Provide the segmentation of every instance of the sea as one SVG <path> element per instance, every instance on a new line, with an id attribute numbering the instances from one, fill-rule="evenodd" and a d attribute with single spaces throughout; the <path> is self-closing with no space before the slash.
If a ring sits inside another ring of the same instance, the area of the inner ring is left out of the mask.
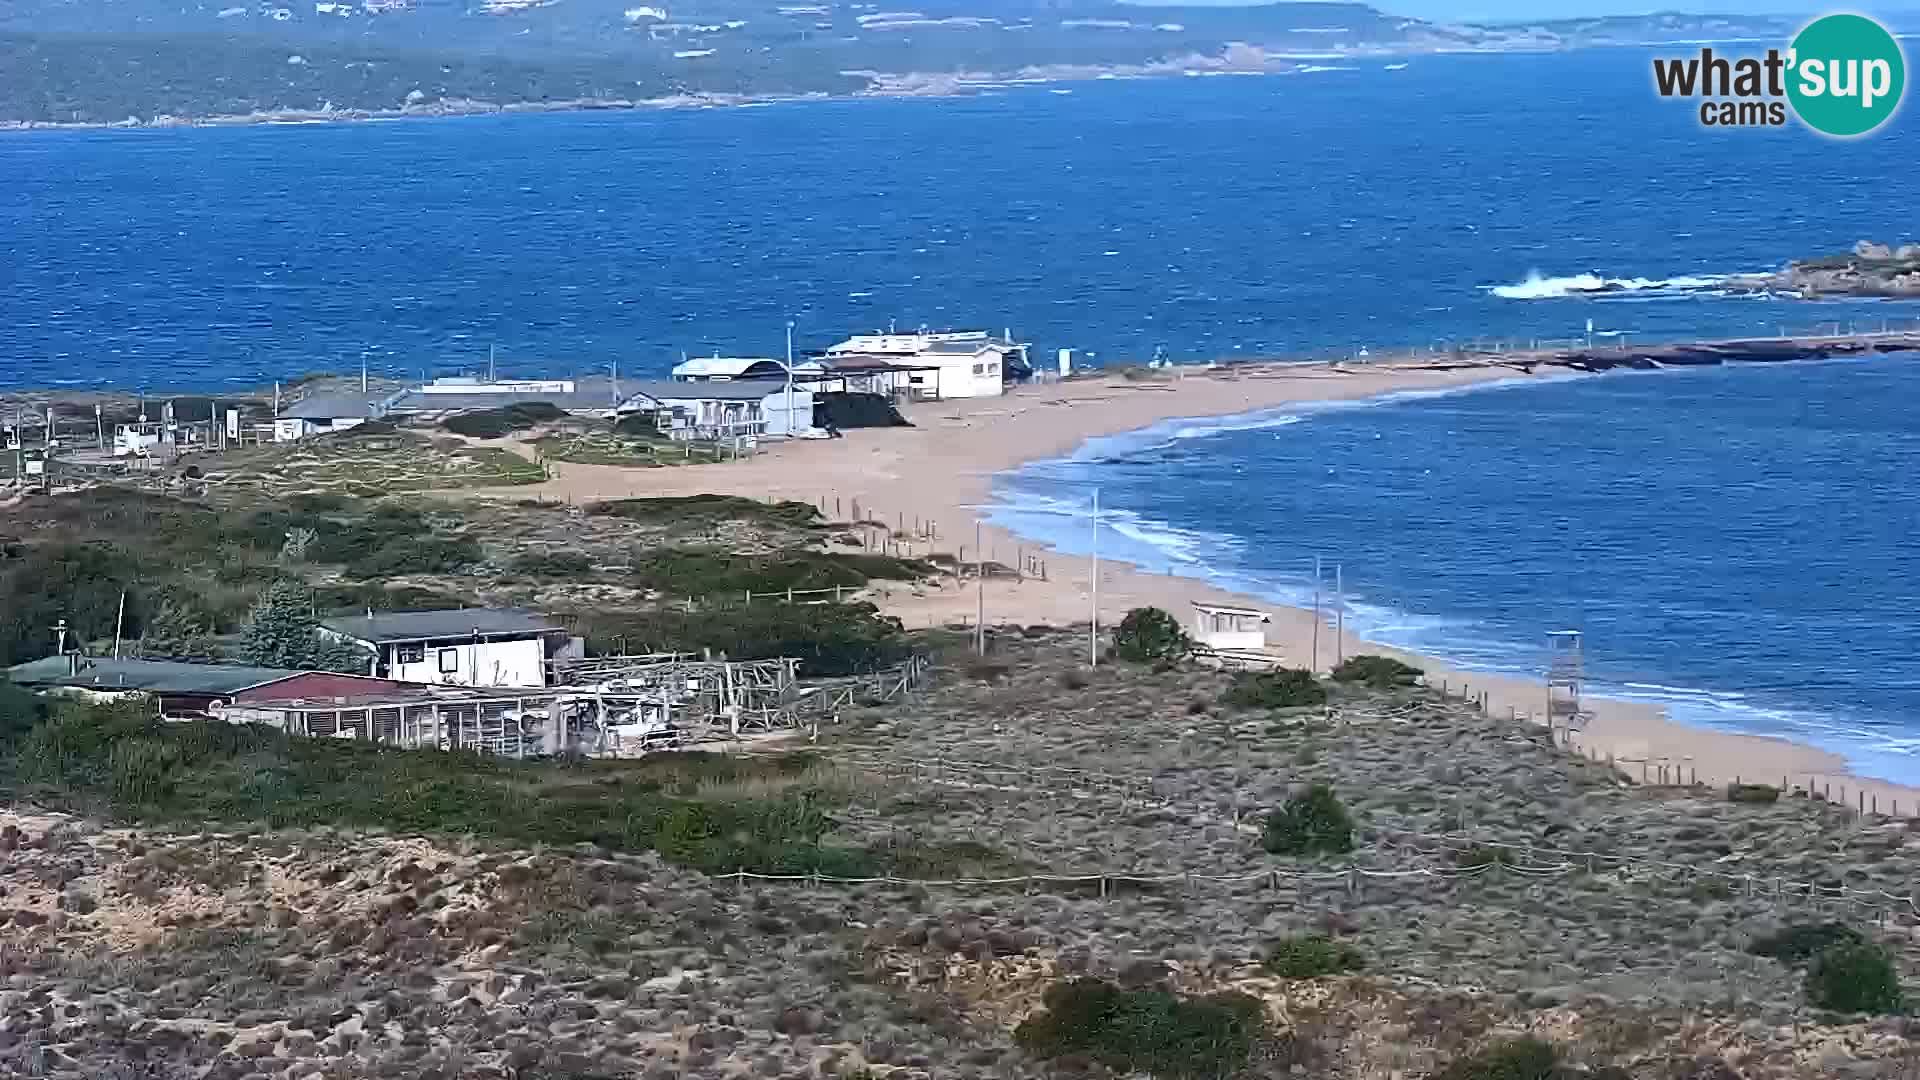
<path id="1" fill-rule="evenodd" d="M 955 98 L 775 102 L 753 107 L 159 130 L 53 130 L 0 135 L 0 386 L 222 389 L 334 369 L 410 377 L 481 370 L 492 353 L 503 374 L 662 373 L 686 354 L 780 355 L 789 324 L 801 349 L 884 325 L 1002 328 L 1084 365 L 1282 355 L 1365 356 L 1497 339 L 1731 336 L 1914 319 L 1920 305 L 1743 295 L 1723 279 L 1869 239 L 1913 239 L 1920 140 L 1910 110 L 1872 138 L 1840 143 L 1799 130 L 1705 130 L 1689 105 L 1656 97 L 1645 48 L 1321 62 L 1298 74 L 1010 84 Z M 1871 775 L 1920 782 L 1920 587 L 1913 569 L 1920 475 L 1920 364 L 1889 359 L 1611 375 L 1163 425 L 1008 474 L 997 487 L 996 520 L 1072 551 L 1090 547 L 1089 495 L 1100 488 L 1104 553 L 1295 603 L 1311 595 L 1314 562 L 1339 569 L 1347 624 L 1382 640 L 1490 671 L 1537 672 L 1549 629 L 1580 628 L 1596 687 L 1665 704 L 1685 723 L 1790 736 L 1836 750 Z"/>

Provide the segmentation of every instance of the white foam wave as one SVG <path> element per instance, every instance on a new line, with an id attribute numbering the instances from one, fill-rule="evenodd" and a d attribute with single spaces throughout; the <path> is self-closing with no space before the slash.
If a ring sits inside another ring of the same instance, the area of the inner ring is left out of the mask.
<path id="1" fill-rule="evenodd" d="M 1649 292 L 1682 293 L 1717 289 L 1726 283 L 1732 275 L 1689 275 L 1660 279 L 1639 277 L 1611 278 L 1595 273 L 1548 277 L 1535 270 L 1518 283 L 1483 287 L 1488 292 L 1503 299 L 1524 300 L 1555 299 L 1613 293 L 1634 293 Z"/>
<path id="2" fill-rule="evenodd" d="M 1314 73 L 1340 71 L 1351 71 L 1356 69 L 1351 67 L 1339 65 L 1330 65 L 1308 64 L 1297 69 L 1301 73 Z"/>

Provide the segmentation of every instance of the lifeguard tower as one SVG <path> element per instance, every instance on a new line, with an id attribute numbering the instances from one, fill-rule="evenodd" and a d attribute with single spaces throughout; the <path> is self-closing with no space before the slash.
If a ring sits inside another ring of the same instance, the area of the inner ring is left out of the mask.
<path id="1" fill-rule="evenodd" d="M 1584 680 L 1583 635 L 1579 630 L 1549 631 L 1549 660 L 1546 680 L 1548 689 L 1547 717 L 1549 728 L 1576 731 L 1584 730 L 1592 716 L 1582 705 L 1582 688 Z"/>
<path id="2" fill-rule="evenodd" d="M 1192 636 L 1195 642 L 1211 649 L 1227 651 L 1256 651 L 1266 648 L 1265 626 L 1271 622 L 1269 614 L 1256 609 L 1194 602 L 1194 628 Z"/>

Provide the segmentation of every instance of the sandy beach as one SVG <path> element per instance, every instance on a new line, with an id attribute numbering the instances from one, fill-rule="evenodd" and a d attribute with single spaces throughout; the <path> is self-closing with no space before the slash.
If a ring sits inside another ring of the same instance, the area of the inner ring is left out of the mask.
<path id="1" fill-rule="evenodd" d="M 1169 419 L 1223 416 L 1302 403 L 1363 399 L 1401 392 L 1444 390 L 1533 376 L 1497 363 L 1454 364 L 1284 365 L 1222 369 L 1187 368 L 1165 379 L 1092 378 L 1020 387 L 999 398 L 916 404 L 904 410 L 913 428 L 849 430 L 843 439 L 770 444 L 752 459 L 722 465 L 648 470 L 556 462 L 552 479 L 536 488 L 513 488 L 512 497 L 535 495 L 577 502 L 641 495 L 733 494 L 809 502 L 850 519 L 852 512 L 915 536 L 932 529 L 937 541 L 903 545 L 904 554 L 948 553 L 971 563 L 984 546 L 987 560 L 1018 567 L 1031 555 L 1045 560 L 1046 578 L 990 579 L 983 593 L 988 625 L 1085 624 L 1092 609 L 1092 563 L 982 523 L 977 513 L 988 498 L 993 476 L 1027 462 L 1067 454 L 1091 438 L 1138 430 Z M 1786 740 L 1691 728 L 1674 722 L 1658 706 L 1589 698 L 1594 718 L 1575 748 L 1597 759 L 1611 758 L 1628 775 L 1719 785 L 1736 780 L 1800 787 L 1885 811 L 1920 817 L 1920 789 L 1855 777 L 1837 755 Z M 1190 622 L 1192 601 L 1240 604 L 1272 612 L 1268 644 L 1293 664 L 1329 668 L 1337 655 L 1332 633 L 1322 630 L 1314 664 L 1314 615 L 1171 574 L 1171 567 L 1141 567 L 1104 559 L 1099 567 L 1098 604 L 1102 626 L 1110 626 L 1135 606 L 1156 605 Z M 1458 671 L 1433 658 L 1406 654 L 1349 637 L 1344 653 L 1383 652 L 1405 656 L 1453 693 L 1485 694 L 1490 713 L 1523 719 L 1543 716 L 1547 697 L 1543 682 Z M 898 588 L 878 597 L 883 608 L 912 627 L 972 622 L 982 602 L 972 582 L 961 586 Z"/>

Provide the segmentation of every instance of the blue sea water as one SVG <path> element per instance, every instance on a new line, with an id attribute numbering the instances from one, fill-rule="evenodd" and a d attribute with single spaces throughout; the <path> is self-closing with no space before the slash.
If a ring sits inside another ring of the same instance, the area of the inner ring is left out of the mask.
<path id="1" fill-rule="evenodd" d="M 790 319 L 803 346 L 887 323 L 1002 327 L 1098 361 L 1348 351 L 1464 340 L 1628 333 L 1642 339 L 1772 332 L 1784 326 L 1914 317 L 1914 305 L 1726 296 L 1713 279 L 1912 228 L 1920 144 L 1909 112 L 1872 138 L 1841 144 L 1800 131 L 1703 131 L 1686 105 L 1655 98 L 1643 50 L 1416 58 L 1404 71 L 1361 60 L 1298 76 L 1089 82 L 952 99 L 784 103 L 748 109 L 500 117 L 323 126 L 25 133 L 0 139 L 0 384 L 207 388 L 358 365 L 400 374 L 478 367 L 495 345 L 506 373 L 663 372 L 684 352 L 777 353 Z M 1056 513 L 1097 479 L 1114 514 L 1107 549 L 1288 598 L 1315 554 L 1343 561 L 1357 624 L 1383 638 L 1487 667 L 1530 668 L 1545 628 L 1583 627 L 1594 668 L 1615 688 L 1673 701 L 1682 719 L 1813 737 L 1881 774 L 1920 779 L 1906 752 L 1920 735 L 1920 662 L 1902 652 L 1912 637 L 1916 422 L 1905 414 L 1920 368 L 1887 362 L 1626 376 L 1169 428 L 1027 470 L 1006 485 L 1004 519 L 1073 547 L 1085 531 Z M 1627 285 L 1604 296 L 1568 294 L 1567 280 L 1587 273 Z"/>
<path id="2" fill-rule="evenodd" d="M 1373 640 L 1451 659 L 1468 669 L 1540 674 L 1549 630 L 1583 629 L 1595 690 L 1664 705 L 1683 723 L 1794 738 L 1835 750 L 1871 776 L 1920 780 L 1920 574 L 1920 505 L 1913 496 L 1920 471 L 1920 355 L 1877 360 L 1633 373 L 1497 384 L 1484 389 L 1189 421 L 1093 442 L 1069 458 L 1032 464 L 1000 483 L 996 522 L 1083 554 L 1091 548 L 1089 495 L 1100 487 L 1103 554 L 1302 606 L 1312 602 L 1314 558 L 1322 559 L 1328 596 L 1342 565 L 1346 627 Z"/>

